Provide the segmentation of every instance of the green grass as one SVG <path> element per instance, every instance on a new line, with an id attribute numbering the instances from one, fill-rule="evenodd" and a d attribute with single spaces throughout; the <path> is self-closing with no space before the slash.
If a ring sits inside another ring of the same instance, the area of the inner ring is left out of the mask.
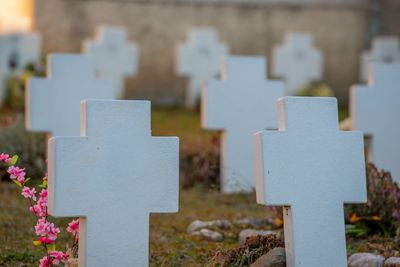
<path id="1" fill-rule="evenodd" d="M 203 220 L 226 219 L 233 221 L 238 218 L 251 216 L 262 217 L 267 214 L 265 208 L 256 204 L 255 195 L 251 194 L 239 194 L 227 196 L 216 192 L 209 192 L 198 187 L 188 190 L 182 190 L 180 200 L 180 210 L 178 214 L 159 215 L 151 215 L 151 266 L 205 266 L 213 251 L 219 248 L 231 248 L 237 246 L 237 235 L 240 228 L 233 228 L 232 230 L 224 232 L 225 236 L 224 242 L 219 243 L 202 240 L 202 238 L 190 236 L 186 233 L 187 226 L 193 221 L 197 219 Z"/>
<path id="2" fill-rule="evenodd" d="M 215 132 L 207 131 L 201 128 L 199 112 L 185 109 L 169 108 L 152 108 L 152 136 L 179 136 L 181 153 L 194 152 L 210 148 L 211 139 L 214 133 Z"/>

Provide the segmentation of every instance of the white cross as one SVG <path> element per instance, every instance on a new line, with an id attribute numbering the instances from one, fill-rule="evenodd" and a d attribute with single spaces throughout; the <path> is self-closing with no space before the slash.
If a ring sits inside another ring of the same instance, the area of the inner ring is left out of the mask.
<path id="1" fill-rule="evenodd" d="M 190 33 L 189 39 L 186 43 L 182 43 L 178 46 L 177 69 L 177 73 L 182 76 L 190 76 L 190 82 L 186 92 L 185 101 L 186 107 L 192 108 L 196 106 L 201 94 L 202 83 L 208 80 L 219 76 L 220 72 L 220 62 L 223 57 L 229 54 L 229 49 L 225 44 L 218 41 L 218 34 L 214 29 L 208 28 L 195 28 Z"/>
<path id="2" fill-rule="evenodd" d="M 126 28 L 120 27 L 115 27 L 103 26 L 98 29 L 96 37 L 94 41 L 88 40 L 85 41 L 83 51 L 93 58 L 97 72 L 100 78 L 110 80 L 114 82 L 117 89 L 117 98 L 123 98 L 124 94 L 124 80 L 126 76 L 133 76 L 138 72 L 139 49 L 137 45 L 131 42 L 128 42 L 128 32 Z"/>
<path id="3" fill-rule="evenodd" d="M 363 137 L 362 132 L 348 132 L 338 130 L 338 117 L 337 102 L 335 98 L 300 97 L 285 97 L 278 100 L 279 124 L 279 131 L 264 131 L 256 134 L 255 139 L 256 150 L 257 194 L 257 202 L 261 204 L 285 206 L 284 211 L 284 228 L 287 263 L 287 267 L 347 267 L 343 203 L 363 203 L 367 201 Z"/>
<path id="4" fill-rule="evenodd" d="M 398 102 L 400 95 L 400 63 L 394 64 L 377 63 L 369 66 L 371 67 L 368 85 L 360 85 L 351 87 L 350 106 L 350 114 L 352 125 L 352 129 L 360 130 L 372 137 L 372 142 L 369 149 L 369 160 L 374 162 L 377 166 L 391 172 L 396 181 L 400 183 L 400 144 L 399 140 L 400 134 L 400 125 L 398 121 L 400 117 L 400 106 Z"/>
<path id="5" fill-rule="evenodd" d="M 61 54 L 54 54 L 49 56 L 48 61 L 48 78 L 31 78 L 28 82 L 26 97 L 26 124 L 28 129 L 34 131 L 48 132 L 55 136 L 78 136 L 80 132 L 79 113 L 81 101 L 88 98 L 103 99 L 111 99 L 115 98 L 115 90 L 111 82 L 98 80 L 96 78 L 93 63 L 89 57 L 81 55 Z"/>
<path id="6" fill-rule="evenodd" d="M 41 37 L 39 33 L 9 33 L 9 34 L 0 34 L 0 71 L 0 104 L 3 102 L 7 92 L 7 81 L 10 75 L 21 75 L 29 63 L 38 63 L 40 59 L 41 49 Z"/>
<path id="7" fill-rule="evenodd" d="M 361 62 L 361 74 L 360 74 L 362 82 L 368 82 L 368 68 L 369 64 L 378 63 L 400 63 L 400 39 L 395 36 L 381 36 L 379 37 L 375 37 L 372 41 L 372 46 L 371 51 L 366 51 L 362 53 Z"/>
<path id="8" fill-rule="evenodd" d="M 272 69 L 273 75 L 285 78 L 287 90 L 286 94 L 291 95 L 295 94 L 310 82 L 313 81 L 317 81 L 321 79 L 323 66 L 323 58 L 321 52 L 313 44 L 313 39 L 311 35 L 304 33 L 291 33 L 286 36 L 285 43 L 273 48 L 273 64 Z"/>
<path id="9" fill-rule="evenodd" d="M 178 212 L 179 172 L 179 141 L 177 137 L 152 137 L 150 125 L 150 101 L 123 101 L 119 100 L 102 101 L 91 100 L 81 103 L 82 112 L 81 116 L 82 130 L 81 137 L 56 137 L 49 140 L 49 213 L 57 217 L 67 217 L 80 216 L 79 251 L 79 266 L 148 266 L 149 234 L 149 212 Z"/>
<path id="10" fill-rule="evenodd" d="M 222 174 L 221 187 L 223 192 L 228 193 L 255 190 L 255 178 L 253 148 L 253 134 L 264 129 L 277 129 L 277 121 L 276 102 L 279 97 L 283 96 L 284 88 L 283 82 L 266 80 L 266 60 L 262 57 L 244 57 L 230 56 L 224 62 L 222 70 L 222 80 L 210 80 L 203 91 L 201 105 L 203 127 L 207 129 L 223 130 L 221 149 Z"/>

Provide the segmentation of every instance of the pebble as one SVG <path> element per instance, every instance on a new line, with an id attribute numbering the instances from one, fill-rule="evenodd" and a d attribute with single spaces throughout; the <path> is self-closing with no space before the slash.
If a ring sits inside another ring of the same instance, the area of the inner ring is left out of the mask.
<path id="1" fill-rule="evenodd" d="M 206 228 L 217 227 L 221 229 L 229 229 L 233 227 L 232 223 L 227 220 L 223 219 L 220 220 L 206 221 L 195 220 L 188 226 L 187 231 L 189 234 L 200 230 Z"/>
<path id="2" fill-rule="evenodd" d="M 224 237 L 221 233 L 207 229 L 203 228 L 198 231 L 195 231 L 190 234 L 193 235 L 200 236 L 208 240 L 216 242 L 220 242 L 223 241 Z"/>
<path id="3" fill-rule="evenodd" d="M 348 266 L 351 267 L 383 267 L 384 265 L 384 257 L 380 255 L 377 255 L 369 253 L 355 253 L 348 258 Z"/>
<path id="4" fill-rule="evenodd" d="M 250 267 L 286 267 L 286 260 L 285 249 L 283 248 L 274 248 L 274 249 L 270 251 L 266 254 L 262 256 L 253 263 Z"/>
<path id="5" fill-rule="evenodd" d="M 384 264 L 384 267 L 400 267 L 400 257 L 391 257 L 387 259 Z"/>

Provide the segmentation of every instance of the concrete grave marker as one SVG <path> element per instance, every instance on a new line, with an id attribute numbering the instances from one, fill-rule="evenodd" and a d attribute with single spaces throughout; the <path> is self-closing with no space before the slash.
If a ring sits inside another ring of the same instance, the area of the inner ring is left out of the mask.
<path id="1" fill-rule="evenodd" d="M 257 202 L 261 204 L 284 206 L 284 227 L 287 263 L 287 267 L 347 267 L 347 262 L 343 203 L 362 203 L 367 201 L 363 138 L 362 132 L 354 132 L 338 131 L 338 117 L 337 102 L 335 98 L 299 97 L 285 97 L 278 100 L 279 124 L 279 131 L 265 131 L 255 134 L 257 185 Z"/>
<path id="2" fill-rule="evenodd" d="M 97 72 L 100 78 L 114 81 L 117 91 L 117 98 L 124 98 L 124 80 L 126 76 L 133 76 L 138 72 L 139 50 L 137 45 L 131 42 L 128 42 L 128 29 L 121 27 L 105 27 L 103 26 L 98 29 L 95 41 L 88 40 L 84 42 L 84 52 L 93 58 Z"/>
<path id="3" fill-rule="evenodd" d="M 41 38 L 40 33 L 33 33 L 16 33 L 0 34 L 0 102 L 3 102 L 7 92 L 7 80 L 10 75 L 21 75 L 29 63 L 37 63 L 40 61 L 41 49 Z"/>
<path id="4" fill-rule="evenodd" d="M 225 44 L 218 41 L 218 34 L 214 29 L 208 28 L 195 28 L 190 33 L 189 39 L 186 43 L 182 43 L 178 45 L 177 68 L 178 75 L 190 77 L 190 82 L 186 92 L 185 101 L 185 106 L 191 108 L 195 107 L 199 100 L 201 93 L 202 84 L 207 80 L 218 77 L 220 73 L 220 63 L 223 57 L 229 54 L 229 49 Z"/>
<path id="5" fill-rule="evenodd" d="M 115 89 L 110 81 L 102 81 L 96 79 L 93 63 L 89 57 L 82 55 L 54 54 L 49 56 L 48 61 L 48 78 L 31 78 L 28 82 L 26 97 L 26 124 L 28 129 L 34 131 L 48 132 L 55 136 L 78 136 L 80 132 L 80 121 L 79 123 L 80 102 L 85 99 L 91 98 L 98 99 L 111 99 L 115 98 Z"/>
<path id="6" fill-rule="evenodd" d="M 361 74 L 360 74 L 362 82 L 368 82 L 368 65 L 375 63 L 400 63 L 400 39 L 395 36 L 381 36 L 379 37 L 375 37 L 372 41 L 372 47 L 370 51 L 363 52 L 361 60 Z"/>
<path id="7" fill-rule="evenodd" d="M 400 63 L 394 64 L 377 63 L 370 66 L 370 73 L 368 85 L 359 85 L 351 87 L 350 104 L 350 113 L 351 129 L 360 130 L 372 137 L 372 141 L 370 145 L 368 159 L 373 162 L 379 167 L 391 172 L 395 181 L 400 182 L 400 126 L 398 122 L 400 115 L 400 106 L 398 102 L 400 95 Z"/>
<path id="8" fill-rule="evenodd" d="M 274 76 L 285 78 L 287 90 L 286 94 L 291 95 L 295 94 L 310 82 L 320 80 L 322 76 L 323 62 L 323 58 L 321 52 L 313 44 L 313 39 L 311 35 L 304 33 L 289 33 L 286 37 L 284 44 L 273 47 L 273 65 L 272 71 Z"/>
<path id="9" fill-rule="evenodd" d="M 152 137 L 150 126 L 150 101 L 123 101 L 119 100 L 102 101 L 90 100 L 82 103 L 81 123 L 82 127 L 81 137 L 56 137 L 49 140 L 49 211 L 51 215 L 58 217 L 80 216 L 79 249 L 79 266 L 149 266 L 149 213 L 154 212 L 178 212 L 179 172 L 179 142 L 177 137 Z"/>
<path id="10" fill-rule="evenodd" d="M 279 97 L 283 96 L 284 90 L 283 82 L 266 80 L 266 60 L 261 57 L 245 57 L 229 56 L 224 62 L 222 70 L 222 80 L 210 80 L 203 91 L 201 105 L 203 127 L 209 129 L 224 130 L 221 141 L 221 168 L 222 172 L 221 187 L 223 192 L 228 193 L 254 190 L 255 184 L 253 133 L 265 129 L 277 129 L 277 121 L 276 102 Z"/>

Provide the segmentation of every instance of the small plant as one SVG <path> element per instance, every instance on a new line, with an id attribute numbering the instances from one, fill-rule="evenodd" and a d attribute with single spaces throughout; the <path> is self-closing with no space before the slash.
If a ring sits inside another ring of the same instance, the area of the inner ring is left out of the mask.
<path id="1" fill-rule="evenodd" d="M 188 188 L 192 187 L 197 184 L 202 184 L 211 189 L 219 190 L 220 186 L 220 158 L 219 143 L 219 139 L 216 134 L 212 139 L 212 148 L 209 152 L 205 150 L 198 153 L 188 154 L 184 156 L 181 160 L 182 170 L 181 177 L 183 188 Z"/>
<path id="2" fill-rule="evenodd" d="M 29 211 L 36 217 L 37 222 L 34 228 L 37 237 L 33 242 L 34 246 L 39 246 L 43 248 L 45 255 L 40 261 L 39 267 L 50 267 L 61 264 L 68 265 L 68 260 L 71 256 L 73 257 L 77 255 L 78 243 L 79 221 L 75 219 L 69 223 L 66 229 L 73 237 L 72 246 L 65 252 L 57 250 L 56 245 L 57 238 L 61 228 L 56 227 L 50 220 L 47 209 L 48 205 L 47 176 L 42 179 L 42 183 L 37 187 L 29 187 L 28 184 L 31 180 L 31 178 L 27 178 L 26 175 L 25 168 L 22 168 L 16 165 L 18 158 L 16 155 L 11 157 L 7 154 L 2 153 L 0 156 L 0 163 L 7 168 L 7 173 L 12 182 L 14 182 L 21 190 L 21 195 L 28 200 L 29 206 Z"/>
<path id="3" fill-rule="evenodd" d="M 378 233 L 391 235 L 395 235 L 397 229 L 399 237 L 400 235 L 400 221 L 400 189 L 396 182 L 394 182 L 390 173 L 385 171 L 379 171 L 372 163 L 368 163 L 366 168 L 367 178 L 367 192 L 368 200 L 366 204 L 346 205 L 345 212 L 347 225 L 346 230 L 347 234 L 360 237 Z M 279 227 L 283 225 L 283 220 L 282 207 L 272 206 L 267 208 L 274 217 L 276 226 Z"/>
<path id="4" fill-rule="evenodd" d="M 45 164 L 46 152 L 46 135 L 39 133 L 33 133 L 26 130 L 24 126 L 24 121 L 22 116 L 17 116 L 14 122 L 10 125 L 5 126 L 4 128 L 0 129 L 0 152 L 11 154 L 16 154 L 20 156 L 19 163 L 27 169 L 25 170 L 33 176 L 30 177 L 41 177 L 46 168 Z M 0 166 L 0 175 L 4 181 L 9 179 L 6 166 Z"/>
<path id="5" fill-rule="evenodd" d="M 309 96 L 326 97 L 330 97 L 334 96 L 334 93 L 332 89 L 327 85 L 323 83 L 319 82 L 313 82 L 308 84 L 298 91 L 297 95 L 302 96 Z"/>
<path id="6" fill-rule="evenodd" d="M 25 94 L 27 82 L 32 76 L 41 77 L 45 77 L 45 69 L 44 64 L 40 63 L 41 64 L 29 64 L 26 68 L 24 72 L 19 76 L 12 76 L 8 77 L 7 84 L 7 90 L 6 105 L 12 109 L 18 111 L 23 111 L 25 104 Z"/>
<path id="7" fill-rule="evenodd" d="M 275 235 L 271 234 L 271 235 L 260 236 L 262 235 L 248 237 L 244 245 L 240 247 L 235 249 L 221 250 L 217 250 L 211 260 L 209 266 L 218 267 L 216 266 L 225 267 L 242 267 L 249 266 L 253 263 L 259 258 L 273 249 L 279 247 L 284 247 L 284 241 L 280 239 Z"/>
<path id="8" fill-rule="evenodd" d="M 396 182 L 394 182 L 390 173 L 382 170 L 378 170 L 373 164 L 367 164 L 367 188 L 368 200 L 365 205 L 350 205 L 346 207 L 346 218 L 348 222 L 356 226 L 346 231 L 350 234 L 361 235 L 367 235 L 373 233 L 380 232 L 384 234 L 393 235 L 400 226 L 400 189 Z"/>

